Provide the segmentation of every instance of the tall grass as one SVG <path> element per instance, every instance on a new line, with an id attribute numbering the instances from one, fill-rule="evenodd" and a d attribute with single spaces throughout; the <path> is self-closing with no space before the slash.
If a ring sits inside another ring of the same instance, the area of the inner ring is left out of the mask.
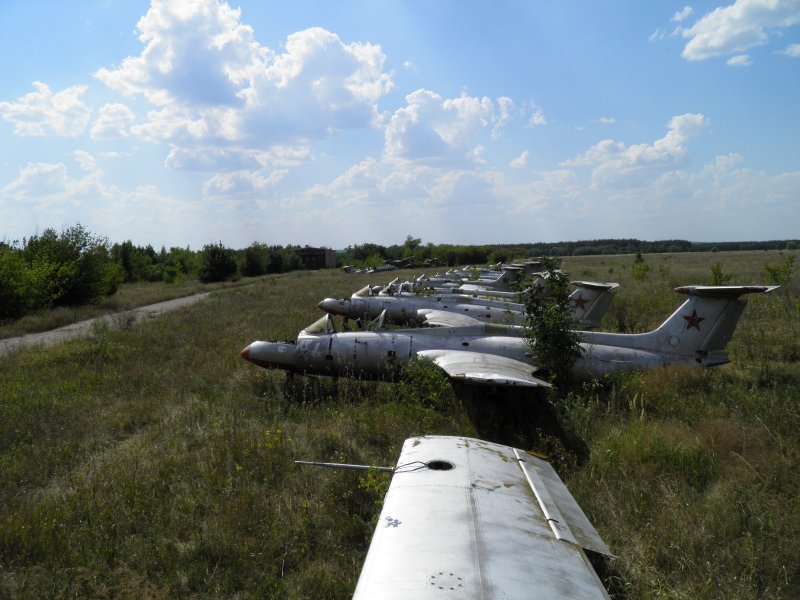
<path id="1" fill-rule="evenodd" d="M 780 292 L 751 299 L 729 348 L 733 363 L 707 372 L 668 368 L 584 385 L 563 399 L 543 394 L 453 391 L 437 373 L 422 366 L 397 384 L 294 376 L 256 368 L 239 359 L 238 350 L 255 339 L 288 339 L 321 315 L 314 305 L 325 296 L 346 296 L 364 285 L 387 282 L 393 274 L 348 276 L 334 271 L 271 276 L 212 296 L 210 300 L 123 331 L 96 329 L 91 337 L 48 349 L 30 349 L 0 358 L 0 598 L 220 598 L 349 598 L 358 575 L 382 495 L 381 475 L 297 468 L 291 461 L 298 458 L 393 466 L 404 438 L 420 434 L 464 434 L 551 452 L 562 477 L 619 558 L 610 565 L 604 580 L 617 598 L 790 598 L 800 596 L 800 413 L 798 352 L 797 275 Z M 763 263 L 780 263 L 779 253 L 644 256 L 651 267 L 643 280 L 632 279 L 633 257 L 583 257 L 563 261 L 572 278 L 622 282 L 603 327 L 611 331 L 653 328 L 683 300 L 670 289 L 686 283 L 707 283 L 712 262 L 733 275 L 732 284 L 764 282 Z"/>

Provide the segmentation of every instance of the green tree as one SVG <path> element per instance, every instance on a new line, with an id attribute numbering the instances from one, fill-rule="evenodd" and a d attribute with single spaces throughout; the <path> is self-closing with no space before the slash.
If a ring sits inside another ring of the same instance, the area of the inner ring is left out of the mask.
<path id="1" fill-rule="evenodd" d="M 558 260 L 553 258 L 541 258 L 545 270 L 539 285 L 530 285 L 527 291 L 521 294 L 526 311 L 524 336 L 538 362 L 545 371 L 549 373 L 552 381 L 562 392 L 567 390 L 571 381 L 571 372 L 575 361 L 581 354 L 578 333 L 572 329 L 572 312 L 569 299 L 569 275 L 557 268 Z"/>
<path id="2" fill-rule="evenodd" d="M 402 258 L 407 258 L 415 255 L 417 249 L 421 244 L 421 238 L 414 238 L 410 235 L 408 235 L 404 243 L 403 249 Z"/>
<path id="3" fill-rule="evenodd" d="M 234 277 L 237 273 L 238 268 L 235 253 L 232 249 L 226 248 L 221 242 L 217 244 L 208 244 L 203 247 L 201 261 L 198 275 L 201 282 L 212 282 L 223 281 Z"/>
<path id="4" fill-rule="evenodd" d="M 270 251 L 267 245 L 255 242 L 244 250 L 241 269 L 242 275 L 250 277 L 255 276 L 259 276 L 267 273 L 268 267 L 270 263 Z"/>
<path id="5" fill-rule="evenodd" d="M 50 304 L 71 305 L 95 301 L 101 296 L 113 294 L 125 277 L 125 273 L 118 261 L 113 258 L 106 238 L 92 234 L 79 223 L 57 234 L 54 229 L 47 229 L 41 234 L 28 239 L 22 251 L 23 258 L 29 271 L 30 293 L 36 297 L 39 307 Z"/>
<path id="6" fill-rule="evenodd" d="M 0 245 L 0 319 L 18 318 L 24 314 L 28 308 L 29 299 L 25 294 L 25 265 L 19 252 L 6 245 Z"/>

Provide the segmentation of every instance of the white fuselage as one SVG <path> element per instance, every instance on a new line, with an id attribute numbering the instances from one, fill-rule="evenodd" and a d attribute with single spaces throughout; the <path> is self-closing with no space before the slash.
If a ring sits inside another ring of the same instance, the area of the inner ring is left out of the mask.
<path id="1" fill-rule="evenodd" d="M 243 353 L 247 360 L 268 368 L 281 368 L 300 373 L 326 375 L 351 375 L 377 379 L 393 377 L 416 353 L 426 350 L 456 350 L 502 356 L 537 366 L 537 362 L 525 338 L 502 335 L 477 335 L 475 327 L 459 328 L 406 329 L 374 332 L 309 333 L 301 332 L 296 343 L 254 342 Z M 608 343 L 590 343 L 595 334 L 589 332 L 578 332 L 582 339 L 581 346 L 582 355 L 575 361 L 574 372 L 578 377 L 589 378 L 622 371 L 628 371 L 677 363 L 702 366 L 727 362 L 727 358 L 714 361 L 698 359 L 695 355 L 666 352 L 655 348 L 653 334 L 621 335 Z"/>

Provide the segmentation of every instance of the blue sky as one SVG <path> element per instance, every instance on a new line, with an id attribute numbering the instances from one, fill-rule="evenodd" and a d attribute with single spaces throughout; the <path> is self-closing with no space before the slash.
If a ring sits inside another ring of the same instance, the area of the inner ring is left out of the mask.
<path id="1" fill-rule="evenodd" d="M 366 242 L 400 244 L 408 234 L 436 243 L 507 243 L 624 237 L 713 241 L 800 238 L 800 0 L 750 0 L 695 2 L 406 0 L 262 2 L 91 0 L 77 2 L 12 0 L 0 3 L 0 51 L 7 59 L 0 85 L 0 240 L 15 241 L 49 227 L 66 228 L 78 222 L 113 241 L 198 248 L 213 241 L 240 248 L 252 243 L 325 245 L 336 248 Z"/>

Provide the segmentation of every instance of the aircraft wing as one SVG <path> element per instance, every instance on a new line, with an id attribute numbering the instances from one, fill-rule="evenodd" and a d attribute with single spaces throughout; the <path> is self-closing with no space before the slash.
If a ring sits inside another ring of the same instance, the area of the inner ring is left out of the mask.
<path id="1" fill-rule="evenodd" d="M 584 549 L 611 556 L 610 551 L 549 463 L 519 449 L 470 438 L 435 436 L 406 439 L 388 491 L 354 595 L 354 600 L 426 600 L 450 598 L 469 599 L 503 598 L 507 600 L 606 599 L 610 598 L 584 553 Z"/>
<path id="2" fill-rule="evenodd" d="M 425 324 L 431 326 L 451 327 L 480 326 L 485 324 L 478 319 L 464 314 L 441 310 L 424 308 L 425 309 L 418 309 L 417 314 L 419 318 L 424 319 Z"/>
<path id="3" fill-rule="evenodd" d="M 531 365 L 524 362 L 501 356 L 476 352 L 453 350 L 437 350 L 418 351 L 417 356 L 422 356 L 431 360 L 451 378 L 470 383 L 507 386 L 540 387 L 551 387 L 550 383 L 532 376 L 536 369 Z"/>

